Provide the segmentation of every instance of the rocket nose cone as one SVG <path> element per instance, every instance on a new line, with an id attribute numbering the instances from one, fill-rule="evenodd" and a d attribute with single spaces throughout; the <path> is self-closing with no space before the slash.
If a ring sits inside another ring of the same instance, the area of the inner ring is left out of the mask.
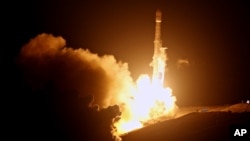
<path id="1" fill-rule="evenodd" d="M 161 17 L 162 15 L 160 10 L 158 9 L 156 12 L 156 22 L 161 22 Z"/>

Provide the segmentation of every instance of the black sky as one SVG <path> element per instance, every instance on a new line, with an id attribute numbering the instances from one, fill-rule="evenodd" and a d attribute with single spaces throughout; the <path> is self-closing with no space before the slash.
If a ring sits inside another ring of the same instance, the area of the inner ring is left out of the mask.
<path id="1" fill-rule="evenodd" d="M 12 3 L 8 5 L 10 11 L 15 11 L 7 17 L 10 24 L 10 30 L 8 36 L 9 45 L 3 58 L 8 59 L 13 61 L 18 55 L 22 45 L 26 43 L 32 38 L 41 33 L 50 33 L 54 35 L 59 35 L 66 39 L 67 46 L 75 48 L 88 48 L 93 52 L 101 55 L 106 54 L 112 54 L 119 60 L 128 62 L 132 77 L 136 79 L 140 73 L 151 73 L 151 69 L 149 66 L 153 53 L 153 46 L 155 22 L 154 21 L 156 9 L 161 9 L 163 14 L 162 33 L 163 45 L 168 47 L 167 53 L 168 57 L 168 70 L 166 80 L 172 89 L 180 105 L 202 105 L 227 104 L 249 99 L 250 73 L 249 64 L 249 36 L 250 26 L 249 19 L 250 7 L 246 1 L 220 0 L 221 1 L 213 0 L 200 1 L 196 0 L 182 1 L 153 0 L 151 1 L 114 0 L 102 1 L 65 0 L 61 1 L 53 0 L 37 0 L 39 1 Z M 175 62 L 179 59 L 188 59 L 191 65 L 178 70 Z"/>

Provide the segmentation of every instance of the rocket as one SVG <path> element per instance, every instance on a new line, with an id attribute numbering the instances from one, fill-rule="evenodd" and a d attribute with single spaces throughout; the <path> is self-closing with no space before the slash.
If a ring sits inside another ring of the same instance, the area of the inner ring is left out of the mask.
<path id="1" fill-rule="evenodd" d="M 154 48 L 153 60 L 151 64 L 151 65 L 153 68 L 152 80 L 152 84 L 160 86 L 163 86 L 164 81 L 165 69 L 166 63 L 165 63 L 167 58 L 166 56 L 165 49 L 167 48 L 162 47 L 161 32 L 161 26 L 162 18 L 162 14 L 160 10 L 157 10 L 156 12 L 156 16 L 155 23 L 156 21 L 155 30 Z"/>

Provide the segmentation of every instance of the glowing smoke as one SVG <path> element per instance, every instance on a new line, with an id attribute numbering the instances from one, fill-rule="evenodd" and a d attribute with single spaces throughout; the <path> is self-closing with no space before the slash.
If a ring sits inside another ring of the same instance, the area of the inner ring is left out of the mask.
<path id="1" fill-rule="evenodd" d="M 51 82 L 55 85 L 57 90 L 62 91 L 68 91 L 68 90 L 77 92 L 78 95 L 83 97 L 85 96 L 92 95 L 94 96 L 94 100 L 92 104 L 96 104 L 102 107 L 106 107 L 110 105 L 118 104 L 122 102 L 123 97 L 129 94 L 130 87 L 132 84 L 132 79 L 128 70 L 128 66 L 126 63 L 118 62 L 115 60 L 114 56 L 110 55 L 99 56 L 90 52 L 90 51 L 82 49 L 76 49 L 65 47 L 66 41 L 61 37 L 55 37 L 49 34 L 40 34 L 23 47 L 21 51 L 21 62 L 24 67 L 25 68 L 29 83 L 36 89 L 42 88 L 46 83 Z"/>
<path id="2" fill-rule="evenodd" d="M 149 75 L 145 75 L 140 76 L 137 82 L 137 85 L 135 85 L 128 70 L 128 65 L 125 63 L 117 62 L 113 55 L 109 55 L 99 56 L 90 52 L 89 50 L 79 49 L 74 49 L 69 47 L 65 47 L 66 43 L 62 37 L 55 37 L 50 34 L 40 34 L 22 48 L 20 56 L 20 63 L 25 71 L 24 71 L 28 84 L 30 84 L 35 91 L 46 88 L 48 84 L 52 85 L 54 91 L 59 94 L 74 95 L 75 98 L 88 98 L 92 96 L 85 104 L 85 106 L 95 107 L 95 112 L 104 113 L 105 109 L 109 111 L 110 115 L 107 119 L 102 122 L 109 125 L 104 129 L 116 136 L 143 127 L 143 122 L 144 123 L 162 116 L 172 116 L 176 107 L 175 103 L 176 99 L 172 94 L 172 90 L 169 88 L 165 88 L 152 85 Z M 90 116 L 91 118 L 95 117 L 99 118 L 103 117 L 99 114 L 96 116 Z M 66 96 L 65 100 L 68 101 L 72 100 Z M 79 109 L 77 105 L 71 109 Z M 72 115 L 71 110 L 67 114 Z M 100 124 L 100 122 L 95 122 L 95 124 Z M 117 117 L 122 118 L 118 121 Z M 75 103 L 70 103 L 69 106 L 70 106 Z M 98 125 L 96 128 L 101 129 Z M 88 111 L 84 114 L 88 115 Z M 114 105 L 119 105 L 119 107 Z"/>

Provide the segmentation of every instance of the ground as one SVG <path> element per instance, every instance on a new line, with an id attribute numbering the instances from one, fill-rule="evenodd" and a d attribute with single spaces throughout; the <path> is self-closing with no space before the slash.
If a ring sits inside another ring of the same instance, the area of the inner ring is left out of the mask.
<path id="1" fill-rule="evenodd" d="M 232 129 L 236 126 L 245 126 L 249 127 L 250 123 L 250 104 L 245 104 L 239 103 L 241 104 L 219 106 L 207 107 L 192 107 L 180 108 L 177 113 L 175 118 L 163 121 L 162 119 L 157 121 L 155 119 L 155 124 L 148 125 L 144 128 L 131 132 L 122 136 L 122 141 L 164 141 L 169 140 L 173 141 L 188 140 L 202 141 L 209 140 L 230 140 L 232 135 Z"/>

